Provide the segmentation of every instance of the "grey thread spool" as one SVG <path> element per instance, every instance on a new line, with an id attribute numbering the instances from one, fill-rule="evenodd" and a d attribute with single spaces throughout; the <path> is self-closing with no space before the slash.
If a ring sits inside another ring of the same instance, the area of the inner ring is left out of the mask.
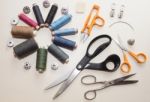
<path id="1" fill-rule="evenodd" d="M 35 2 L 33 5 L 33 11 L 34 13 L 39 26 L 42 27 L 44 27 L 44 20 L 41 12 L 39 7 Z"/>
<path id="2" fill-rule="evenodd" d="M 37 54 L 36 66 L 36 70 L 40 73 L 42 73 L 46 70 L 47 60 L 47 49 L 43 48 L 39 48 L 41 49 L 38 49 Z"/>
<path id="3" fill-rule="evenodd" d="M 37 44 L 33 38 L 32 38 L 28 40 L 27 40 L 22 43 L 18 45 L 13 48 L 15 56 L 19 57 L 17 58 L 22 58 L 31 54 L 37 50 L 38 49 L 38 45 Z"/>
<path id="4" fill-rule="evenodd" d="M 13 37 L 20 38 L 30 38 L 34 36 L 36 32 L 32 27 L 22 26 L 16 26 L 12 27 L 11 33 Z"/>
<path id="5" fill-rule="evenodd" d="M 68 63 L 69 61 L 69 56 L 58 47 L 54 44 L 52 44 L 48 47 L 48 51 L 60 61 L 63 63 Z"/>

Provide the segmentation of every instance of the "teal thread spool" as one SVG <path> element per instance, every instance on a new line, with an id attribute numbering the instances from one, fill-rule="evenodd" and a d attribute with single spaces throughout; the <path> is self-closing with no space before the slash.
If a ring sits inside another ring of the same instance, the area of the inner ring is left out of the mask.
<path id="1" fill-rule="evenodd" d="M 36 69 L 39 73 L 43 73 L 46 69 L 47 59 L 47 49 L 41 48 L 39 50 L 38 48 L 37 55 L 36 65 Z"/>

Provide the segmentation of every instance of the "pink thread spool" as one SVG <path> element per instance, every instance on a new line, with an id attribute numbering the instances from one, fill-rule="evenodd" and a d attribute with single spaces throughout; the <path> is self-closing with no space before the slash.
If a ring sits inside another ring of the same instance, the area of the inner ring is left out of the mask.
<path id="1" fill-rule="evenodd" d="M 18 15 L 19 19 L 20 19 L 27 24 L 36 29 L 39 29 L 39 27 L 37 23 L 27 16 L 24 14 L 22 13 Z"/>

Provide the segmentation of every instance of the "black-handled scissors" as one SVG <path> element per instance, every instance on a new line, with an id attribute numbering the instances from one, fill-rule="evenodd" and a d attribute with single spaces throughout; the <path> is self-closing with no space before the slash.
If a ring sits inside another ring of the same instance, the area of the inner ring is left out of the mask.
<path id="1" fill-rule="evenodd" d="M 67 88 L 77 76 L 83 69 L 87 68 L 87 69 L 102 70 L 102 69 L 97 67 L 98 65 L 99 64 L 95 64 L 94 66 L 96 66 L 96 68 L 88 66 L 88 64 L 91 65 L 93 65 L 93 64 L 88 63 L 99 54 L 111 44 L 112 38 L 108 35 L 101 35 L 93 39 L 90 43 L 88 47 L 85 55 L 77 65 L 75 69 L 71 72 L 63 82 L 62 86 L 60 88 L 57 92 L 53 99 L 54 99 L 64 92 Z M 95 51 L 91 54 L 90 55 L 89 51 L 91 47 L 97 40 L 101 40 L 102 39 L 106 39 L 108 40 L 99 45 Z M 107 57 L 109 58 L 103 62 L 105 63 L 101 64 L 100 65 L 107 64 L 107 60 L 109 63 L 111 57 Z M 116 68 L 118 68 L 120 64 L 120 59 L 118 60 L 119 62 L 118 62 L 119 64 L 118 64 Z M 116 69 L 112 70 L 109 71 L 115 71 Z M 117 63 L 115 63 L 113 64 L 116 66 L 115 64 Z M 114 61 L 111 60 L 113 63 Z M 113 58 L 115 59 L 114 56 Z M 107 71 L 109 70 L 108 68 Z M 116 58 L 118 58 L 117 56 Z"/>
<path id="2" fill-rule="evenodd" d="M 138 80 L 125 80 L 128 79 L 130 77 L 135 75 L 136 74 L 132 74 L 122 77 L 109 81 L 97 81 L 95 76 L 91 75 L 87 75 L 82 77 L 81 79 L 81 83 L 85 85 L 92 85 L 99 84 L 103 84 L 103 86 L 101 88 L 90 90 L 86 92 L 85 91 L 84 98 L 88 100 L 92 100 L 96 98 L 96 92 L 100 90 L 102 90 L 111 86 L 120 85 L 133 84 L 138 82 Z M 89 78 L 93 80 L 92 82 L 86 82 L 87 78 Z"/>

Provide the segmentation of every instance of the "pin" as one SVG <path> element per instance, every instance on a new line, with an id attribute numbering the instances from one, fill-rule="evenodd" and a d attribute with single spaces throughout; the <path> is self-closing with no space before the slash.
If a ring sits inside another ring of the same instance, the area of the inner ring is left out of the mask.
<path id="1" fill-rule="evenodd" d="M 113 18 L 115 14 L 115 8 L 116 4 L 114 3 L 112 3 L 112 5 L 110 13 L 110 17 L 112 17 Z"/>
<path id="2" fill-rule="evenodd" d="M 121 5 L 120 12 L 118 15 L 118 18 L 121 19 L 123 18 L 125 5 Z"/>

